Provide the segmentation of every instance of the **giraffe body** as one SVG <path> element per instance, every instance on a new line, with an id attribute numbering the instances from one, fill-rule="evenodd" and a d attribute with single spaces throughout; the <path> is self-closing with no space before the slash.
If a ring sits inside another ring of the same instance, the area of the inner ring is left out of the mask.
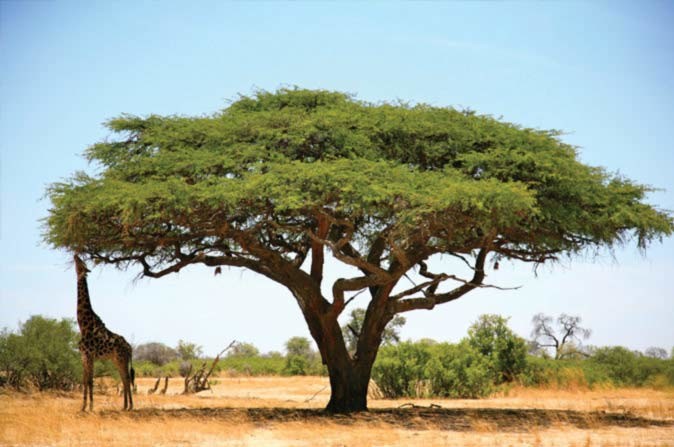
<path id="1" fill-rule="evenodd" d="M 132 392 L 131 388 L 134 380 L 134 371 L 131 365 L 132 357 L 132 347 L 123 337 L 108 330 L 98 315 L 93 311 L 90 301 L 87 282 L 87 275 L 89 271 L 83 261 L 75 254 L 75 263 L 78 281 L 78 295 L 77 318 L 80 329 L 81 337 L 79 345 L 83 366 L 83 404 L 82 411 L 86 411 L 87 399 L 89 403 L 89 409 L 93 412 L 93 385 L 94 359 L 110 359 L 118 369 L 123 385 L 124 401 L 124 410 L 131 410 L 133 407 Z"/>

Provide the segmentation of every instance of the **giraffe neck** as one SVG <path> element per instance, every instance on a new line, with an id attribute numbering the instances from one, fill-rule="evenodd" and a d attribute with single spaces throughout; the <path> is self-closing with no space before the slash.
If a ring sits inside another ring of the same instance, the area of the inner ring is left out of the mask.
<path id="1" fill-rule="evenodd" d="M 92 308 L 90 300 L 87 281 L 86 274 L 78 275 L 78 285 L 77 283 L 78 291 L 77 316 L 78 324 L 81 330 L 89 326 L 89 322 L 93 320 L 91 317 L 96 315 Z"/>

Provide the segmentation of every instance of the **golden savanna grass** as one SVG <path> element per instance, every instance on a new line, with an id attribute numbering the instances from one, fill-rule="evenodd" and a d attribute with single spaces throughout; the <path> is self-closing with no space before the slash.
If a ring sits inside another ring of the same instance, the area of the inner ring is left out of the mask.
<path id="1" fill-rule="evenodd" d="M 328 416 L 321 411 L 330 395 L 327 380 L 320 377 L 278 377 L 234 378 L 220 377 L 211 391 L 188 396 L 181 395 L 182 387 L 179 379 L 173 379 L 166 395 L 146 395 L 154 380 L 140 378 L 135 398 L 136 410 L 130 413 L 120 412 L 122 401 L 111 386 L 95 395 L 95 410 L 93 414 L 79 412 L 81 397 L 80 393 L 32 394 L 5 393 L 0 395 L 0 445 L 15 446 L 276 446 L 425 446 L 674 446 L 674 392 L 642 389 L 582 390 L 577 391 L 512 389 L 506 395 L 480 400 L 370 400 L 371 412 L 349 416 Z"/>

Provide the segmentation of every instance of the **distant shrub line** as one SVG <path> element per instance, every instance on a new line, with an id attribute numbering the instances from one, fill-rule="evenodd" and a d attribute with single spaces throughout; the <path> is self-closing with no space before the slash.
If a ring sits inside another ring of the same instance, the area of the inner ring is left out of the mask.
<path id="1" fill-rule="evenodd" d="M 386 398 L 408 397 L 482 398 L 514 385 L 564 389 L 587 389 L 599 387 L 647 387 L 659 389 L 674 387 L 674 357 L 644 355 L 622 347 L 595 348 L 573 358 L 560 359 L 528 354 L 527 342 L 507 328 L 507 319 L 496 315 L 484 315 L 470 327 L 467 337 L 457 343 L 440 343 L 430 339 L 387 344 L 381 347 L 373 369 L 372 377 Z M 77 387 L 81 379 L 81 364 L 77 347 L 78 335 L 73 320 L 56 320 L 34 315 L 19 327 L 18 332 L 0 331 L 0 385 L 21 389 L 52 389 L 71 390 Z M 220 360 L 216 367 L 218 374 L 254 376 L 283 375 L 327 375 L 327 370 L 308 339 L 294 336 L 286 344 L 286 355 L 276 352 L 261 354 L 252 344 L 242 343 Z M 159 343 L 147 343 L 136 348 L 134 367 L 138 377 L 180 376 L 189 361 L 196 369 L 205 361 L 210 364 L 212 359 L 201 357 L 201 347 L 181 341 L 175 349 Z M 95 363 L 95 375 L 117 377 L 117 372 L 111 362 Z"/>
<path id="2" fill-rule="evenodd" d="M 660 389 L 674 387 L 674 359 L 651 358 L 618 346 L 599 348 L 595 354 L 585 359 L 558 360 L 530 355 L 525 356 L 523 368 L 506 381 L 498 381 L 499 370 L 490 359 L 479 354 L 464 341 L 456 344 L 444 343 L 431 344 L 427 341 L 402 343 L 381 349 L 373 370 L 373 378 L 385 396 L 390 398 L 403 397 L 434 397 L 475 398 L 486 397 L 499 390 L 515 385 L 534 387 L 572 390 L 583 389 L 624 387 L 646 387 Z"/>

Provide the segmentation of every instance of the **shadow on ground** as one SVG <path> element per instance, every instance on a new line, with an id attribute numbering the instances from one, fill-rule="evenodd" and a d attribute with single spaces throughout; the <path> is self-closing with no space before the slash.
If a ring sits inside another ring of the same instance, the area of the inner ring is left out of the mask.
<path id="1" fill-rule="evenodd" d="M 316 409 L 258 408 L 195 408 L 173 409 L 142 408 L 131 412 L 110 411 L 100 412 L 103 417 L 126 417 L 142 420 L 157 418 L 163 419 L 180 418 L 232 421 L 262 425 L 291 422 L 326 423 L 349 425 L 360 423 L 411 429 L 430 429 L 456 431 L 495 430 L 509 432 L 527 432 L 557 426 L 571 426 L 583 429 L 592 429 L 604 427 L 665 427 L 674 426 L 674 421 L 645 418 L 628 413 L 586 412 L 567 410 L 529 409 L 502 409 L 486 408 L 457 409 L 414 407 L 416 408 L 375 409 L 365 412 L 348 415 L 335 415 Z"/>

